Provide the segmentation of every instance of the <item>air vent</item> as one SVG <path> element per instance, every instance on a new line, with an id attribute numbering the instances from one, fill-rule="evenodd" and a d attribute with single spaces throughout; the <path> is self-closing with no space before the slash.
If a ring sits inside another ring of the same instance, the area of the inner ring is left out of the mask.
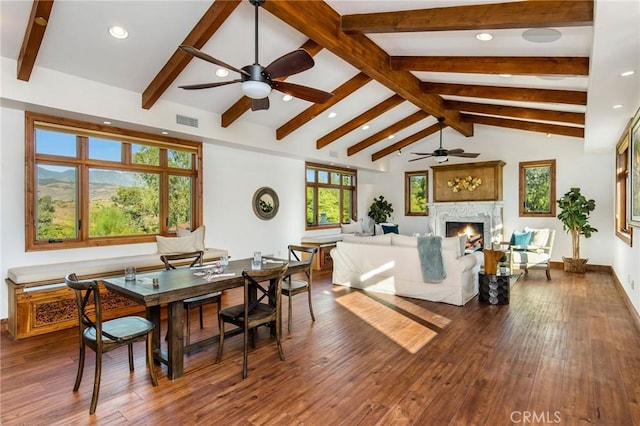
<path id="1" fill-rule="evenodd" d="M 190 117 L 177 114 L 176 116 L 176 120 L 177 124 L 185 125 L 191 127 L 198 128 L 198 119 Z"/>
<path id="2" fill-rule="evenodd" d="M 329 156 L 333 158 L 338 158 L 338 152 L 336 151 L 330 150 L 329 152 Z"/>

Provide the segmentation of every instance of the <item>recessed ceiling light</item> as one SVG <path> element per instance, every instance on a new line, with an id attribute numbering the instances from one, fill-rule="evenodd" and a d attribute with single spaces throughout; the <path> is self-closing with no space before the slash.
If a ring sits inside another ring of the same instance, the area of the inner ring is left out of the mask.
<path id="1" fill-rule="evenodd" d="M 552 134 L 550 133 L 546 133 L 546 137 L 549 138 L 553 137 L 552 136 Z"/>
<path id="2" fill-rule="evenodd" d="M 543 80 L 557 81 L 566 79 L 568 77 L 561 75 L 540 75 L 536 77 Z"/>
<path id="3" fill-rule="evenodd" d="M 475 38 L 481 41 L 489 41 L 493 39 L 493 35 L 489 33 L 479 33 L 475 35 Z"/>
<path id="4" fill-rule="evenodd" d="M 504 78 L 508 78 L 512 77 L 512 74 L 499 74 L 500 77 Z"/>
<path id="5" fill-rule="evenodd" d="M 388 138 L 388 139 L 392 139 L 396 136 L 392 134 L 393 135 L 389 135 Z"/>
<path id="6" fill-rule="evenodd" d="M 619 109 L 623 107 L 623 105 L 621 104 L 616 104 L 615 106 L 614 104 L 612 108 L 615 109 Z"/>
<path id="7" fill-rule="evenodd" d="M 525 30 L 522 34 L 523 39 L 530 42 L 539 43 L 549 43 L 558 40 L 562 35 L 560 31 L 554 29 L 548 28 L 530 28 L 532 29 Z"/>
<path id="8" fill-rule="evenodd" d="M 335 112 L 331 112 L 328 114 L 328 118 L 333 118 L 337 116 L 337 113 Z"/>
<path id="9" fill-rule="evenodd" d="M 291 95 L 287 94 L 285 94 L 282 98 L 283 101 L 287 102 L 292 100 L 294 98 Z"/>
<path id="10" fill-rule="evenodd" d="M 223 68 L 218 68 L 215 73 L 217 77 L 226 77 L 229 75 L 229 71 Z"/>
<path id="11" fill-rule="evenodd" d="M 118 26 L 111 26 L 108 31 L 111 36 L 118 39 L 124 39 L 128 37 L 128 32 L 124 27 Z"/>
<path id="12" fill-rule="evenodd" d="M 363 130 L 365 130 L 369 129 L 370 126 L 368 125 L 364 125 L 360 128 Z"/>
<path id="13" fill-rule="evenodd" d="M 162 131 L 161 134 L 164 135 L 168 135 L 168 132 L 166 131 Z"/>
<path id="14" fill-rule="evenodd" d="M 106 125 L 110 125 L 111 123 L 111 121 L 104 121 L 102 122 Z"/>
<path id="15" fill-rule="evenodd" d="M 634 70 L 630 70 L 628 71 L 622 72 L 620 75 L 620 76 L 625 77 L 627 77 L 632 75 L 636 72 Z"/>

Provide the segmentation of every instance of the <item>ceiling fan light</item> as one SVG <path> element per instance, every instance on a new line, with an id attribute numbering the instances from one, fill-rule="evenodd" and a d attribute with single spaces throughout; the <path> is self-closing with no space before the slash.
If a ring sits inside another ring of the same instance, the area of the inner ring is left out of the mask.
<path id="1" fill-rule="evenodd" d="M 265 82 L 249 80 L 242 82 L 242 90 L 243 94 L 252 99 L 262 99 L 266 97 L 270 94 L 271 90 L 271 86 Z"/>
<path id="2" fill-rule="evenodd" d="M 448 161 L 448 156 L 435 156 L 434 158 L 437 163 L 443 163 Z"/>

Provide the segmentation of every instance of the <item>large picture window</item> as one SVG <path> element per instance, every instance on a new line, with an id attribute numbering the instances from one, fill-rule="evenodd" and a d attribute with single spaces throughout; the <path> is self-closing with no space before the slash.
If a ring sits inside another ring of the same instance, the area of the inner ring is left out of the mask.
<path id="1" fill-rule="evenodd" d="M 201 143 L 193 142 L 38 114 L 27 112 L 26 117 L 26 244 L 27 250 L 40 250 L 156 241 L 155 235 L 171 235 L 178 226 L 193 229 L 201 223 Z"/>
<path id="2" fill-rule="evenodd" d="M 313 229 L 338 227 L 343 223 L 347 223 L 357 219 L 356 171 L 352 170 L 316 164 L 306 163 L 306 229 Z"/>
<path id="3" fill-rule="evenodd" d="M 630 184 L 629 179 L 630 149 L 630 131 L 628 126 L 616 147 L 616 214 L 615 219 L 616 233 L 617 237 L 624 241 L 628 246 L 632 244 L 632 228 L 628 223 L 628 214 L 629 196 L 628 189 Z"/>
<path id="4" fill-rule="evenodd" d="M 411 172 L 405 172 L 405 216 L 428 216 L 428 211 L 427 207 L 428 199 L 428 171 L 415 171 Z"/>
<path id="5" fill-rule="evenodd" d="M 555 160 L 541 160 L 543 161 L 523 162 L 519 162 L 519 216 L 524 217 L 555 217 L 556 205 Z"/>

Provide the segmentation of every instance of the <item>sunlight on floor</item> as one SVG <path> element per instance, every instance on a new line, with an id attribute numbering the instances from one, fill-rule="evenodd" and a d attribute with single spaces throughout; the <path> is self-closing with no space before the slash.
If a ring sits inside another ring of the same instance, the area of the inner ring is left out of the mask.
<path id="1" fill-rule="evenodd" d="M 437 333 L 405 316 L 359 292 L 353 292 L 335 299 L 339 304 L 366 322 L 411 353 L 415 353 L 430 341 Z"/>
<path id="2" fill-rule="evenodd" d="M 415 316 L 440 328 L 444 328 L 449 325 L 452 321 L 445 317 L 430 311 L 418 305 L 416 300 L 409 299 L 393 295 L 380 293 L 376 293 L 375 298 L 384 300 L 389 303 Z"/>

